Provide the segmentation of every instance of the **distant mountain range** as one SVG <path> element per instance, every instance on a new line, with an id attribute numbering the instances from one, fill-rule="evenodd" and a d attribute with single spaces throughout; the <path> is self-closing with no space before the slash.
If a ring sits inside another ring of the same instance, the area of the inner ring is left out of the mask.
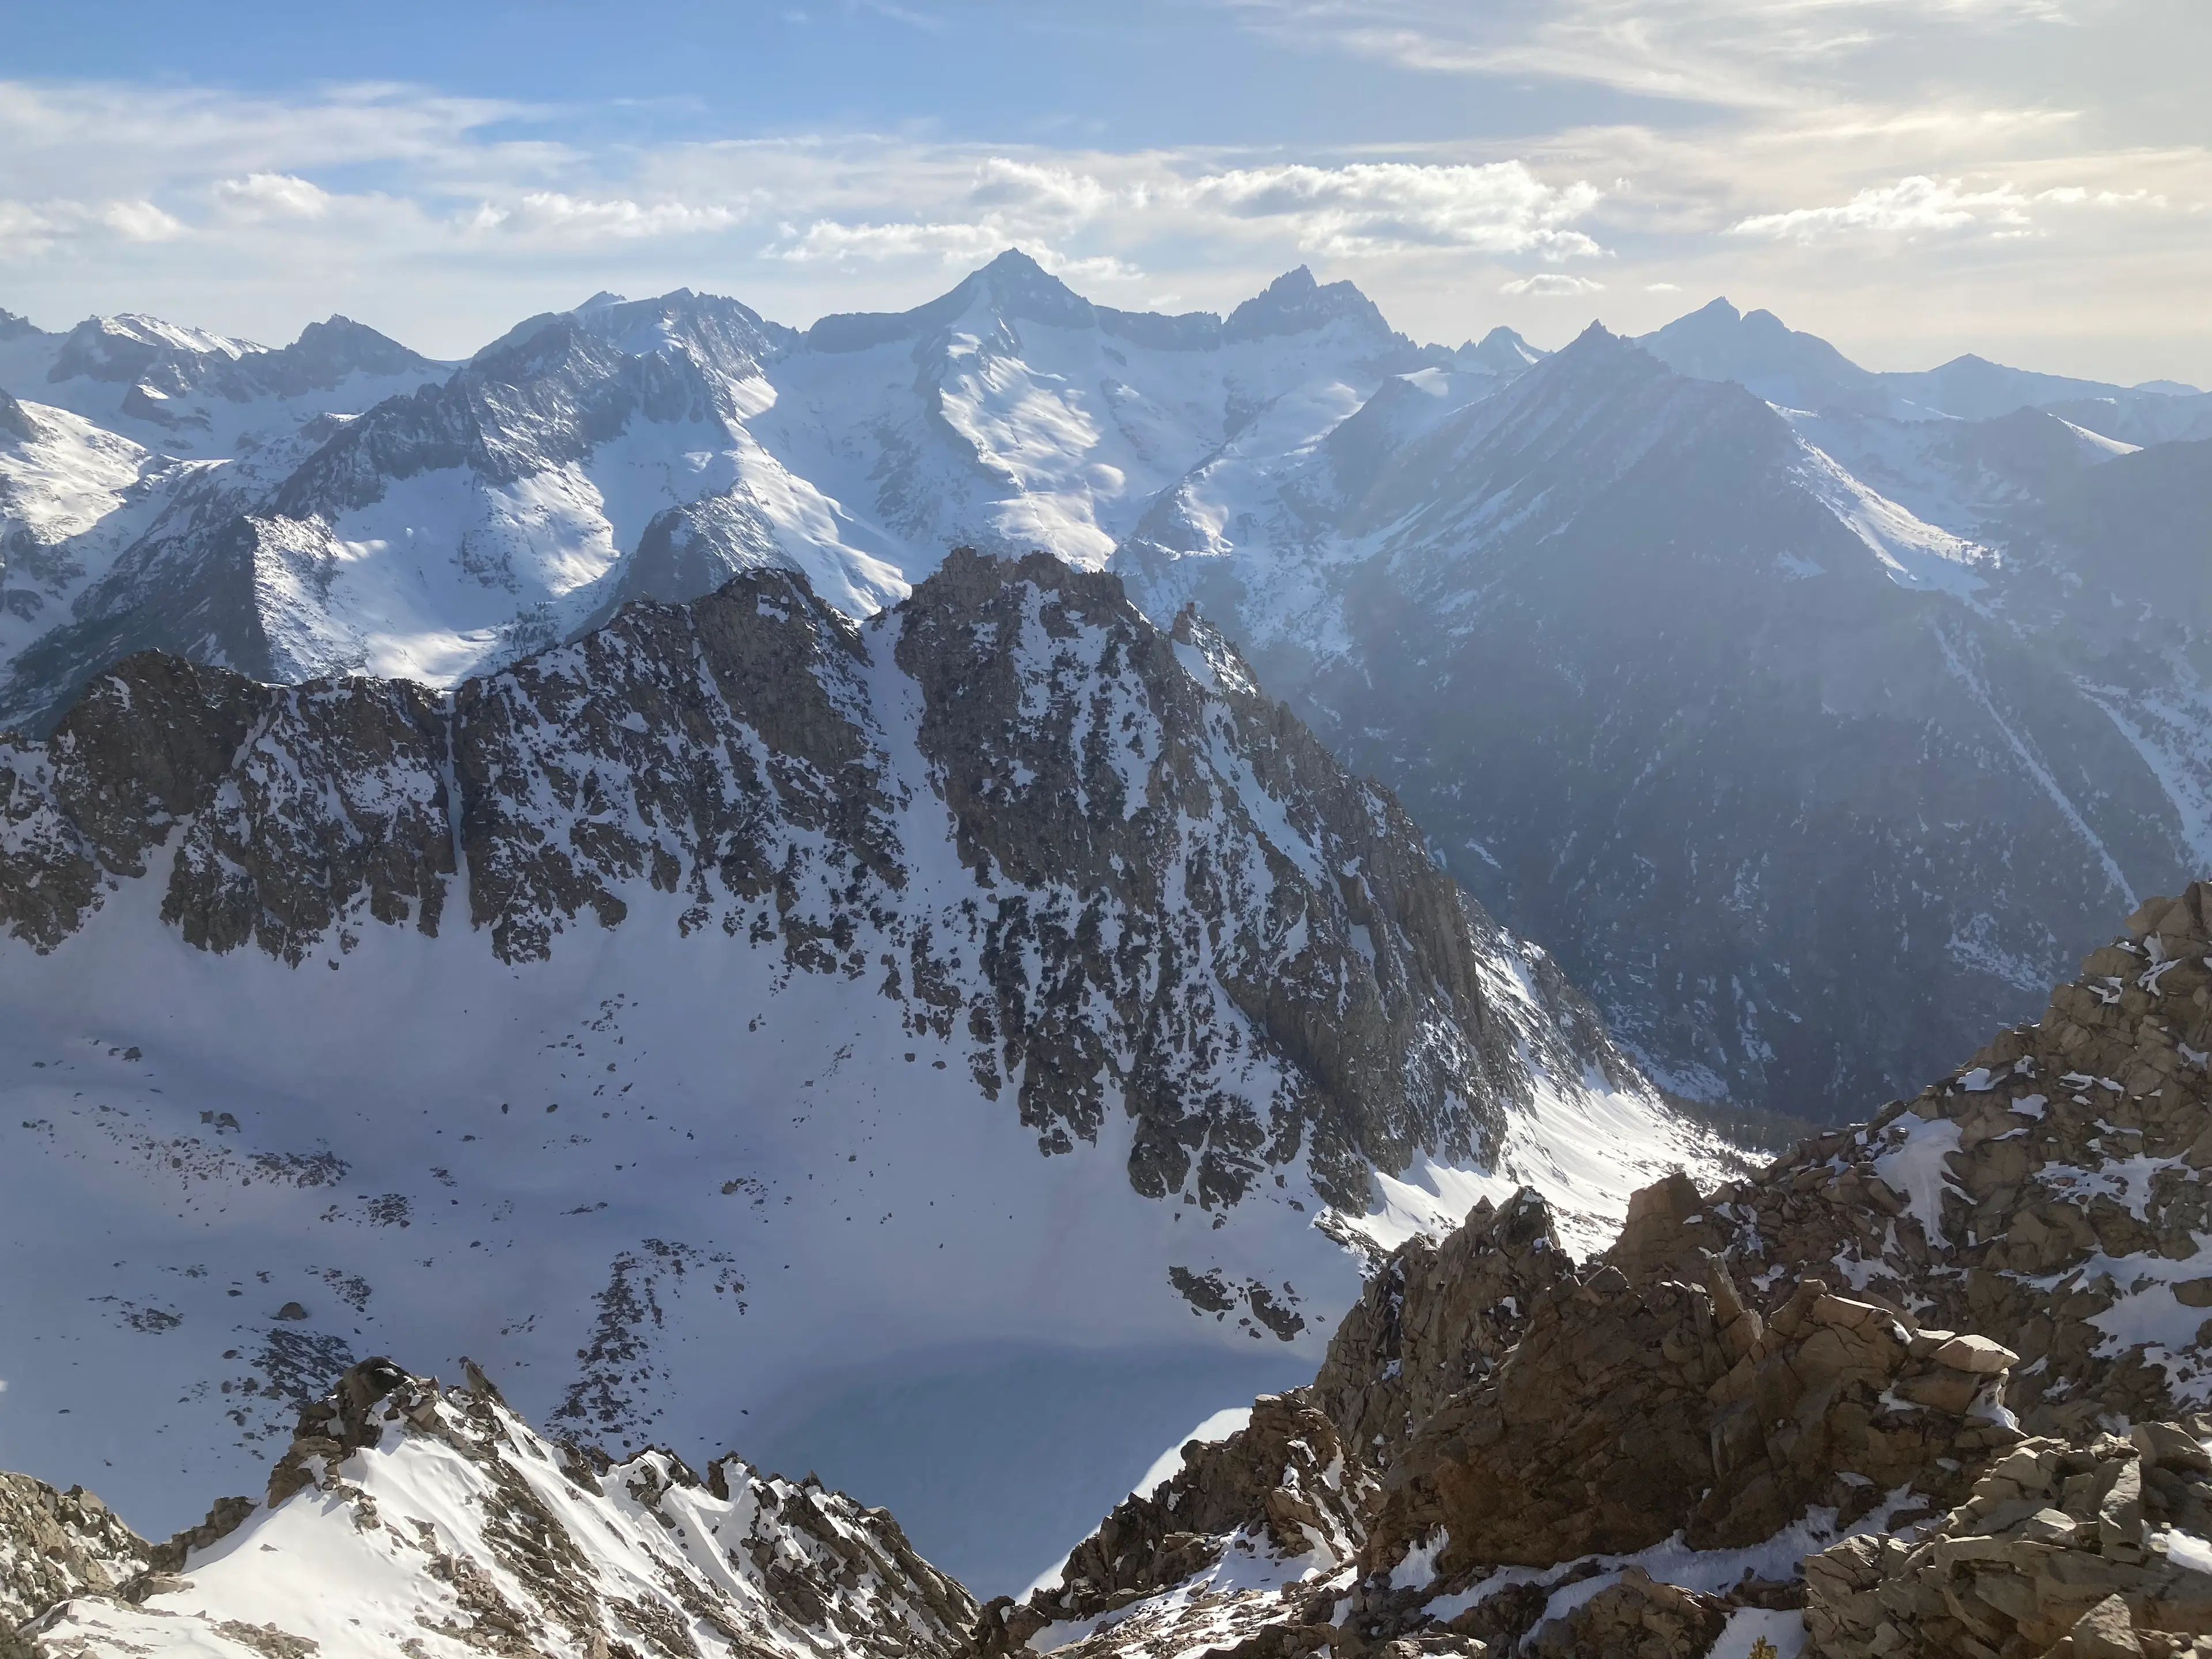
<path id="1" fill-rule="evenodd" d="M 1340 752 L 1401 793 L 1443 864 L 1510 926 L 1548 943 L 1653 1073 L 1681 1094 L 1820 1118 L 1863 1109 L 2024 1008 L 2115 909 L 2212 866 L 2211 396 L 2169 383 L 2122 388 L 1960 359 L 1922 374 L 1874 374 L 1773 317 L 1717 301 L 1637 342 L 1595 331 L 1550 356 L 1503 329 L 1454 349 L 1414 343 L 1354 287 L 1293 271 L 1226 316 L 1134 313 L 1095 305 L 1011 251 L 916 310 L 781 328 L 735 301 L 684 292 L 530 319 L 463 364 L 434 364 L 341 319 L 275 352 L 137 317 L 91 320 L 63 335 L 0 319 L 0 718 L 43 732 L 89 676 L 131 650 L 157 647 L 274 682 L 364 672 L 446 686 L 578 635 L 635 598 L 684 600 L 750 568 L 788 567 L 856 618 L 898 600 L 957 544 L 1115 569 L 1157 621 L 1194 600 Z"/>

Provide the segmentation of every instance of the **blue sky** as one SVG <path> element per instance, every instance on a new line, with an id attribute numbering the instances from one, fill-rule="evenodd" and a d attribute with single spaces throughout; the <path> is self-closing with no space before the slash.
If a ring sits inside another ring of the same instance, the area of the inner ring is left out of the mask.
<path id="1" fill-rule="evenodd" d="M 1080 290 L 1118 305 L 1224 308 L 1294 263 L 1358 282 L 1409 332 L 1455 342 L 1503 321 L 1553 344 L 1593 318 L 1638 331 L 1721 293 L 1825 334 L 1873 367 L 1919 367 L 1964 350 L 2100 378 L 2211 380 L 2212 9 L 2194 0 L 1134 0 L 1121 3 L 641 3 L 36 5 L 0 3 L 0 304 L 55 327 L 94 310 L 137 309 L 269 340 L 338 309 L 440 354 L 461 354 L 523 315 L 607 288 L 634 294 L 684 284 L 734 294 L 779 319 L 919 302 L 1006 242 L 1027 246 Z"/>

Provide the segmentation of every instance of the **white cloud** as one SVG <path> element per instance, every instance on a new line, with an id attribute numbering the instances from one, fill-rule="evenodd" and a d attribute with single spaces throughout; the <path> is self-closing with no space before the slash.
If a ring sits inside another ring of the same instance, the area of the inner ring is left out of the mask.
<path id="1" fill-rule="evenodd" d="M 1039 216 L 1076 222 L 1091 219 L 1115 203 L 1118 195 L 1091 174 L 1065 167 L 1025 162 L 993 155 L 977 167 L 975 185 L 967 196 L 969 203 L 981 209 L 1012 210 L 1025 216 Z"/>
<path id="2" fill-rule="evenodd" d="M 798 263 L 859 258 L 876 261 L 934 256 L 953 264 L 987 258 L 1006 246 L 1002 233 L 994 224 L 972 222 L 845 223 L 819 219 L 802 230 L 787 226 L 784 246 L 773 250 L 775 257 Z"/>
<path id="3" fill-rule="evenodd" d="M 312 182 L 289 173 L 256 172 L 240 179 L 222 179 L 215 185 L 214 195 L 219 207 L 240 217 L 257 219 L 320 219 L 330 211 L 331 196 Z"/>
<path id="4" fill-rule="evenodd" d="M 1474 165 L 1426 165 L 1399 162 L 1356 163 L 1333 168 L 1294 164 L 1204 175 L 1182 185 L 1176 193 L 1188 205 L 1237 220 L 1275 222 L 1290 229 L 1302 246 L 1330 256 L 1365 257 L 1424 248 L 1465 249 L 1495 254 L 1537 252 L 1553 258 L 1595 255 L 1602 251 L 1588 234 L 1566 228 L 1596 206 L 1601 193 L 1584 180 L 1558 188 L 1541 182 L 1519 161 Z"/>
<path id="5" fill-rule="evenodd" d="M 187 234 L 184 223 L 148 200 L 110 202 L 97 210 L 96 219 L 122 240 L 133 242 L 165 241 Z"/>
<path id="6" fill-rule="evenodd" d="M 1146 271 L 1112 254 L 1071 257 L 1048 247 L 1037 246 L 1028 250 L 1048 272 L 1067 282 L 1124 282 L 1146 280 Z"/>
<path id="7" fill-rule="evenodd" d="M 60 198 L 33 202 L 0 198 L 0 259 L 38 257 L 62 242 L 82 243 L 106 240 L 139 244 L 165 241 L 186 234 L 186 226 L 161 208 L 145 199 L 120 199 L 91 203 Z"/>
<path id="8" fill-rule="evenodd" d="M 1648 293 L 1673 293 L 1680 291 L 1680 285 L 1671 282 L 1655 282 L 1644 284 L 1644 291 Z"/>
<path id="9" fill-rule="evenodd" d="M 737 208 L 722 204 L 696 206 L 678 201 L 640 202 L 624 198 L 579 198 L 556 191 L 527 191 L 508 204 L 484 203 L 464 221 L 470 230 L 503 232 L 572 242 L 696 234 L 726 229 L 740 222 L 744 216 Z"/>
<path id="10" fill-rule="evenodd" d="M 1508 281 L 1500 286 L 1499 292 L 1510 295 L 1565 296 L 1599 292 L 1604 289 L 1604 283 L 1577 276 L 1561 273 L 1541 273 Z"/>
<path id="11" fill-rule="evenodd" d="M 1730 234 L 1811 241 L 1830 235 L 1872 233 L 1907 235 L 1976 228 L 2002 237 L 2029 234 L 2035 223 L 2033 210 L 2039 205 L 2075 206 L 2093 201 L 2091 191 L 2080 185 L 2054 186 L 2027 194 L 2007 182 L 1971 190 L 1960 179 L 1915 175 L 1890 185 L 1868 187 L 1840 204 L 1752 216 L 1729 227 Z M 2098 191 L 2094 198 L 2098 206 L 2165 205 L 2165 198 L 2141 190 L 2130 192 Z"/>

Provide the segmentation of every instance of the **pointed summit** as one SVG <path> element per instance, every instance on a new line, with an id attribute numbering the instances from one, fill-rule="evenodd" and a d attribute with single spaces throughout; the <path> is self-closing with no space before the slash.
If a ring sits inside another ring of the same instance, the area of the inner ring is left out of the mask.
<path id="1" fill-rule="evenodd" d="M 1532 346 L 1513 329 L 1500 325 L 1488 332 L 1479 343 L 1470 339 L 1453 354 L 1462 368 L 1508 377 L 1518 374 L 1550 355 Z"/>
<path id="2" fill-rule="evenodd" d="M 1062 327 L 1086 327 L 1094 322 L 1091 303 L 1076 294 L 1025 252 L 1010 246 L 964 281 L 953 293 L 987 294 L 1000 317 L 1030 320 Z"/>
<path id="3" fill-rule="evenodd" d="M 1347 319 L 1369 326 L 1378 335 L 1388 337 L 1392 331 L 1374 302 L 1348 280 L 1320 285 L 1304 264 L 1278 277 L 1262 294 L 1239 305 L 1225 322 L 1223 338 L 1228 343 L 1307 332 Z"/>
<path id="4" fill-rule="evenodd" d="M 1096 324 L 1094 307 L 1020 249 L 1009 247 L 946 293 L 910 311 L 895 313 L 837 313 L 819 319 L 806 332 L 806 342 L 813 349 L 836 352 L 860 350 L 892 341 L 921 337 L 953 323 L 979 303 L 988 306 L 1000 320 L 1027 320 L 1059 327 L 1080 328 Z"/>

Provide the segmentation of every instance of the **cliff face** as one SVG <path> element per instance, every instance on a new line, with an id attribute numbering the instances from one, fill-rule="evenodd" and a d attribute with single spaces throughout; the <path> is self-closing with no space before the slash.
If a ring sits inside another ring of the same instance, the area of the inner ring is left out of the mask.
<path id="1" fill-rule="evenodd" d="M 81 930 L 121 881 L 163 880 L 162 919 L 206 951 L 252 947 L 296 966 L 319 952 L 349 953 L 368 927 L 451 928 L 465 869 L 465 923 L 506 963 L 545 959 L 577 927 L 618 927 L 644 890 L 680 897 L 679 933 L 712 928 L 807 972 L 873 978 L 902 1020 L 960 1042 L 986 1095 L 1009 1088 L 1048 1152 L 1097 1139 L 1112 1094 L 1139 1122 L 1130 1176 L 1140 1192 L 1233 1203 L 1266 1169 L 1308 1155 L 1333 1200 L 1364 1209 L 1365 1167 L 1401 1170 L 1418 1150 L 1476 1160 L 1495 1151 L 1508 1110 L 1531 1099 L 1527 1062 L 1636 1087 L 1636 1074 L 1558 976 L 1515 972 L 1516 947 L 1440 873 L 1393 800 L 1345 773 L 1194 616 L 1162 634 L 1129 606 L 1116 581 L 1035 556 L 1015 565 L 960 555 L 879 624 L 856 626 L 782 570 L 749 574 L 692 605 L 635 605 L 601 630 L 441 698 L 408 682 L 348 679 L 282 687 L 149 653 L 95 681 L 46 743 L 0 750 L 0 921 L 42 951 Z"/>

